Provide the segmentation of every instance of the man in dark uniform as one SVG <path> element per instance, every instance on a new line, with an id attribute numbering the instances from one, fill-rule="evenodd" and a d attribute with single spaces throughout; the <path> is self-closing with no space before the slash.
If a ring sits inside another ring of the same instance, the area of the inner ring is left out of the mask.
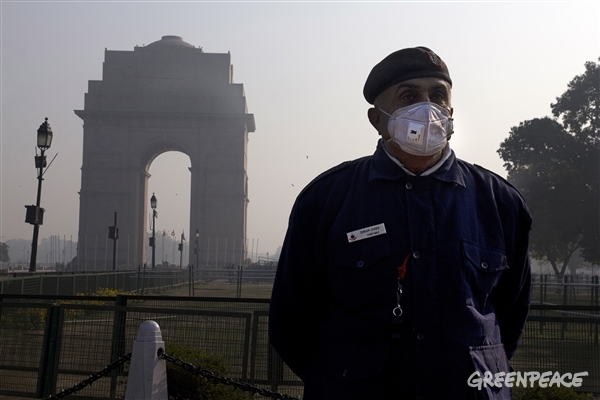
<path id="1" fill-rule="evenodd" d="M 375 107 L 368 109 L 368 118 L 381 137 L 373 155 L 342 164 L 320 175 L 302 191 L 293 207 L 272 293 L 269 325 L 270 341 L 288 366 L 305 382 L 304 400 L 511 399 L 508 386 L 473 388 L 467 382 L 473 373 L 501 375 L 510 371 L 508 361 L 517 348 L 528 312 L 531 282 L 527 243 L 532 220 L 522 197 L 507 181 L 483 168 L 456 158 L 447 141 L 453 132 L 451 98 L 452 81 L 445 63 L 430 48 L 418 47 L 395 51 L 372 69 L 364 87 L 364 98 Z"/>

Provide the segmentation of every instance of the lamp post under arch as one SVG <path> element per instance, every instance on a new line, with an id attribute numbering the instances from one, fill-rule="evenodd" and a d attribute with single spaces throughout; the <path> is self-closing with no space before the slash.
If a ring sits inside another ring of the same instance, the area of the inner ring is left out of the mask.
<path id="1" fill-rule="evenodd" d="M 155 220 L 157 217 L 157 210 L 156 212 L 157 204 L 157 197 L 156 199 L 154 192 L 150 200 L 151 207 L 153 211 L 152 214 L 152 237 L 150 241 L 152 249 L 152 269 L 155 269 L 155 244 L 156 246 L 155 237 Z"/>
<path id="2" fill-rule="evenodd" d="M 196 269 L 199 270 L 199 241 L 200 233 L 198 229 L 196 229 L 195 236 L 195 246 L 196 264 Z"/>

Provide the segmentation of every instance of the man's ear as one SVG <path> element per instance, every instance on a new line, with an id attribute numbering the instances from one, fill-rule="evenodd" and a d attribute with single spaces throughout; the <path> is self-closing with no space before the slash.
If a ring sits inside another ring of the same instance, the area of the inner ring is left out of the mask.
<path id="1" fill-rule="evenodd" d="M 368 109 L 368 118 L 373 127 L 379 132 L 380 122 L 381 122 L 380 117 L 380 111 L 377 109 L 373 107 L 373 108 Z"/>

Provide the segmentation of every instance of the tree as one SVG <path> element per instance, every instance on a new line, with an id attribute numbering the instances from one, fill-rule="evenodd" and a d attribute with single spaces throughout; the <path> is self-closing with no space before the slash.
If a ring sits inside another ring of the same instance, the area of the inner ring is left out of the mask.
<path id="1" fill-rule="evenodd" d="M 9 252 L 9 247 L 7 244 L 0 242 L 0 262 L 6 262 L 10 261 Z"/>
<path id="2" fill-rule="evenodd" d="M 582 154 L 584 169 L 580 170 L 588 186 L 589 193 L 583 200 L 587 203 L 585 208 L 591 211 L 583 222 L 582 255 L 585 260 L 594 264 L 600 264 L 600 128 L 600 64 L 586 61 L 584 74 L 577 76 L 569 83 L 567 91 L 551 105 L 553 114 L 557 118 L 562 119 L 562 125 L 581 142 L 585 145 Z"/>
<path id="3" fill-rule="evenodd" d="M 562 124 L 564 128 L 583 142 L 589 142 L 595 145 L 597 150 L 600 145 L 600 64 L 592 62 L 586 62 L 585 65 L 586 70 L 584 74 L 575 77 L 568 85 L 568 89 L 562 96 L 558 97 L 556 103 L 551 104 L 553 115 L 557 118 L 562 118 Z"/>
<path id="4" fill-rule="evenodd" d="M 545 118 L 528 120 L 511 129 L 509 137 L 502 143 L 498 152 L 504 161 L 509 180 L 524 196 L 532 213 L 531 254 L 533 258 L 549 262 L 560 279 L 563 275 L 573 254 L 580 249 L 584 260 L 594 263 L 600 262 L 600 190 L 600 141 L 598 111 L 599 95 L 598 90 L 599 64 L 586 63 L 586 72 L 572 80 L 566 92 L 551 106 L 555 119 Z"/>

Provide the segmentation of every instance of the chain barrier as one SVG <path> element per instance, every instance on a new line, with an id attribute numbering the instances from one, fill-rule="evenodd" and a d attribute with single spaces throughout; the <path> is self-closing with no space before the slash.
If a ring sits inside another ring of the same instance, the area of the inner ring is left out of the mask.
<path id="1" fill-rule="evenodd" d="M 126 362 L 131 359 L 132 353 L 129 353 L 122 356 L 111 364 L 106 366 L 100 371 L 94 374 L 92 374 L 86 379 L 71 388 L 62 390 L 53 396 L 47 397 L 42 400 L 56 400 L 75 393 L 90 385 L 98 379 L 107 375 L 114 370 L 118 368 Z"/>
<path id="2" fill-rule="evenodd" d="M 237 389 L 266 397 L 283 400 L 301 400 L 301 399 L 285 394 L 280 393 L 257 387 L 245 382 L 240 382 L 227 377 L 220 376 L 211 371 L 195 366 L 180 359 L 174 358 L 164 353 L 160 355 L 161 358 L 178 366 L 189 372 L 202 376 L 216 383 L 233 386 Z M 111 364 L 106 366 L 100 371 L 90 376 L 76 385 L 68 389 L 64 389 L 54 395 L 43 399 L 44 400 L 57 400 L 75 393 L 83 389 L 102 377 L 107 375 L 131 359 L 132 352 L 124 355 Z"/>
<path id="3" fill-rule="evenodd" d="M 216 383 L 232 386 L 243 391 L 250 392 L 253 394 L 258 394 L 265 397 L 284 400 L 301 400 L 301 399 L 277 392 L 269 391 L 269 390 L 257 387 L 245 382 L 240 382 L 227 377 L 220 376 L 209 370 L 204 369 L 200 367 L 197 367 L 180 359 L 173 358 L 165 353 L 161 353 L 161 358 L 197 375 L 200 375 Z"/>

